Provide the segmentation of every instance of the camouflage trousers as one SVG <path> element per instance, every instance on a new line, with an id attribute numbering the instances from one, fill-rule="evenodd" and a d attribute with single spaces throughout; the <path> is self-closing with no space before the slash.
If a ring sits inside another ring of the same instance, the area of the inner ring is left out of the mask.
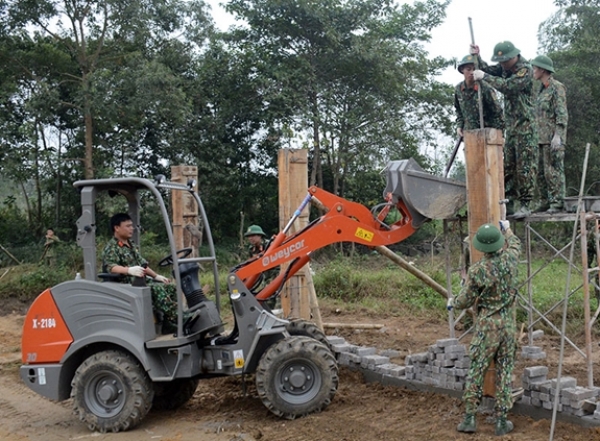
<path id="1" fill-rule="evenodd" d="M 503 150 L 504 154 L 504 169 L 505 193 L 506 197 L 512 201 L 518 200 L 522 203 L 530 203 L 534 196 L 535 187 L 538 171 L 538 152 L 537 135 L 529 133 L 524 134 L 507 131 Z"/>
<path id="2" fill-rule="evenodd" d="M 466 414 L 476 414 L 483 392 L 483 385 L 485 374 L 493 360 L 495 362 L 496 374 L 495 413 L 497 417 L 505 417 L 512 406 L 512 374 L 514 367 L 516 351 L 516 326 L 506 322 L 499 318 L 487 318 L 477 322 L 476 331 L 470 345 L 471 363 L 466 382 L 463 398 Z"/>
<path id="3" fill-rule="evenodd" d="M 564 149 L 556 150 L 551 149 L 550 145 L 546 144 L 539 144 L 539 164 L 538 185 L 539 193 L 542 204 L 555 204 L 562 205 L 565 194 Z"/>
<path id="4" fill-rule="evenodd" d="M 152 283 L 150 285 L 153 304 L 154 309 L 161 312 L 163 315 L 163 328 L 167 332 L 174 332 L 177 328 L 177 294 L 175 286 L 170 284 Z"/>

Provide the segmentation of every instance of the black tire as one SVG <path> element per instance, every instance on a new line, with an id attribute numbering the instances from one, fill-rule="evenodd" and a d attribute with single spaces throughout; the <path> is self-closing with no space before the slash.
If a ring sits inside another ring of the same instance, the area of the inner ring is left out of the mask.
<path id="1" fill-rule="evenodd" d="M 93 355 L 86 359 L 77 369 L 71 384 L 72 388 L 71 395 L 74 413 L 86 424 L 90 430 L 103 433 L 108 431 L 117 432 L 132 429 L 141 422 L 151 408 L 154 392 L 151 381 L 142 366 L 129 354 L 116 350 L 107 350 Z"/>
<path id="2" fill-rule="evenodd" d="M 338 384 L 338 367 L 335 359 L 330 350 L 321 343 L 312 338 L 304 336 L 292 336 L 274 344 L 267 349 L 261 358 L 256 373 L 256 383 L 257 391 L 264 405 L 273 413 L 278 416 L 290 419 L 321 411 L 330 404 L 337 390 Z"/>
<path id="3" fill-rule="evenodd" d="M 180 407 L 190 400 L 196 391 L 199 381 L 198 379 L 178 379 L 170 382 L 157 382 L 153 383 L 154 389 L 154 397 L 152 407 L 155 410 L 174 410 Z"/>
<path id="4" fill-rule="evenodd" d="M 332 349 L 328 340 L 324 333 L 317 325 L 312 322 L 307 321 L 302 319 L 293 319 L 286 325 L 286 329 L 291 336 L 304 336 L 312 338 L 324 344 L 328 349 Z"/>

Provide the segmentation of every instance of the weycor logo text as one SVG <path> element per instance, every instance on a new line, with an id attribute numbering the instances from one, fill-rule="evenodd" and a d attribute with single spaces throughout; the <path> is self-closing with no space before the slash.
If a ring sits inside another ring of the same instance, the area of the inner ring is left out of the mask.
<path id="1" fill-rule="evenodd" d="M 266 266 L 276 261 L 284 258 L 288 258 L 292 253 L 301 249 L 304 247 L 304 239 L 288 246 L 285 248 L 272 255 L 263 257 L 262 262 L 263 266 Z"/>

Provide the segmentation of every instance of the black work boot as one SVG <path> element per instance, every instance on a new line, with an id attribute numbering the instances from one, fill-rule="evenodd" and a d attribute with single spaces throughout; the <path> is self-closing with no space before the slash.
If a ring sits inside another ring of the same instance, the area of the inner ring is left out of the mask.
<path id="1" fill-rule="evenodd" d="M 463 422 L 460 423 L 457 427 L 457 431 L 467 433 L 472 433 L 476 432 L 476 419 L 474 414 L 466 414 Z"/>
<path id="2" fill-rule="evenodd" d="M 513 430 L 514 426 L 512 422 L 505 417 L 507 416 L 497 417 L 496 422 L 495 431 L 495 435 L 500 436 L 510 433 Z"/>
<path id="3" fill-rule="evenodd" d="M 546 213 L 549 214 L 555 214 L 561 212 L 563 209 L 563 204 L 561 203 L 551 203 Z"/>
<path id="4" fill-rule="evenodd" d="M 513 216 L 514 219 L 522 219 L 527 217 L 531 215 L 531 210 L 530 210 L 527 202 L 522 202 L 520 208 Z"/>

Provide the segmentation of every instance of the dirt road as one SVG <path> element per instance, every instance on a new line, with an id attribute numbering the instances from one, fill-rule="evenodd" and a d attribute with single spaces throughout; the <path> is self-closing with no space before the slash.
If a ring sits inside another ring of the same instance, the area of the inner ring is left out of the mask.
<path id="1" fill-rule="evenodd" d="M 23 384 L 18 376 L 20 337 L 23 316 L 15 314 L 0 317 L 0 332 L 3 337 L 0 343 L 0 439 L 8 441 L 106 440 L 153 441 L 293 441 L 476 440 L 499 439 L 493 435 L 493 426 L 478 416 L 478 432 L 473 435 L 458 434 L 455 429 L 463 413 L 460 400 L 438 395 L 421 393 L 364 383 L 360 374 L 342 368 L 339 390 L 333 402 L 324 412 L 292 421 L 282 420 L 269 413 L 257 397 L 251 378 L 247 379 L 247 391 L 244 395 L 241 378 L 230 378 L 202 381 L 194 397 L 181 409 L 171 412 L 151 412 L 137 429 L 122 434 L 102 434 L 90 432 L 71 412 L 70 401 L 55 403 L 36 395 Z M 376 319 L 360 313 L 336 315 L 335 321 L 359 322 L 374 321 L 385 325 L 384 330 L 356 331 L 338 330 L 349 342 L 399 350 L 404 354 L 423 351 L 438 338 L 444 338 L 447 325 L 413 317 Z M 534 421 L 524 416 L 514 416 L 515 431 L 502 439 L 511 440 L 547 440 L 550 432 L 550 420 Z M 558 422 L 554 439 L 577 441 L 600 440 L 600 429 L 589 429 Z M 584 365 L 580 357 L 565 360 L 565 375 L 586 376 L 578 367 Z M 556 341 L 546 338 L 543 344 L 551 360 L 556 352 Z M 322 308 L 325 321 L 331 312 Z"/>

